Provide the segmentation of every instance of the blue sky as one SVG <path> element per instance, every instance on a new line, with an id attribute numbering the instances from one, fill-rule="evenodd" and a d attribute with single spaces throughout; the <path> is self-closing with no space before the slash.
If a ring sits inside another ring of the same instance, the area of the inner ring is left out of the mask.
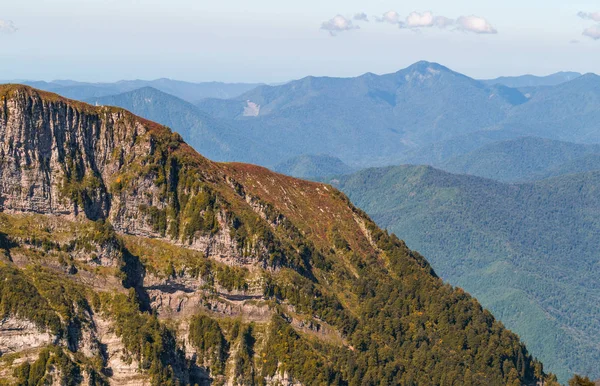
<path id="1" fill-rule="evenodd" d="M 168 0 L 104 0 L 4 0 L 0 12 L 0 79 L 72 79 L 90 81 L 108 81 L 137 78 L 150 79 L 165 77 L 193 81 L 279 82 L 310 75 L 353 76 L 367 72 L 382 73 L 393 72 L 420 60 L 435 61 L 473 77 L 490 77 L 528 73 L 543 74 L 564 70 L 600 73 L 600 38 L 600 22 L 598 1 L 520 0 L 489 1 L 485 0 L 428 1 L 330 0 L 293 2 L 288 0 Z M 391 10 L 398 14 L 398 24 L 375 21 Z M 429 27 L 431 20 L 449 20 L 449 25 Z M 409 28 L 412 24 L 405 18 L 416 11 L 411 20 L 427 27 Z M 365 13 L 370 22 L 352 20 L 357 13 Z M 465 26 L 490 27 L 485 35 Z M 482 19 L 468 19 L 473 15 Z"/>

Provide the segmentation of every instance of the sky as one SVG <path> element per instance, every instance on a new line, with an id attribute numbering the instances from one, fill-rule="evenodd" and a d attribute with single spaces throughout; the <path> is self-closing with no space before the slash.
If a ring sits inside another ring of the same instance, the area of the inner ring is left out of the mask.
<path id="1" fill-rule="evenodd" d="M 559 71 L 600 72 L 600 2 L 561 0 L 394 0 L 252 0 L 0 0 L 0 79 L 111 81 L 123 79 L 154 79 L 164 77 L 189 81 L 262 82 L 271 83 L 282 82 L 307 76 L 356 76 L 366 72 L 381 73 L 395 72 L 421 60 L 433 61 L 475 78 L 488 78 L 529 73 L 543 75 Z"/>

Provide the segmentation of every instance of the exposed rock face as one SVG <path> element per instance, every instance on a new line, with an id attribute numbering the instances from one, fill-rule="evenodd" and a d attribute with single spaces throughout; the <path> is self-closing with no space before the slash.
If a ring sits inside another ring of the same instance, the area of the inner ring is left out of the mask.
<path id="1" fill-rule="evenodd" d="M 282 373 L 278 371 L 275 375 L 275 376 L 267 378 L 266 383 L 267 386 L 302 386 L 302 384 L 295 381 L 291 378 L 287 372 Z"/>
<path id="2" fill-rule="evenodd" d="M 105 110 L 103 116 L 88 113 L 83 105 L 78 108 L 59 99 L 47 101 L 29 89 L 17 88 L 11 98 L 6 98 L 0 111 L 0 146 L 2 209 L 7 210 L 76 215 L 82 212 L 92 219 L 107 217 L 111 208 L 105 185 L 100 183 L 84 203 L 76 204 L 66 199 L 64 189 L 65 180 L 77 177 L 99 178 L 101 182 L 118 169 L 118 162 L 112 162 L 116 142 L 127 152 L 141 151 L 134 144 L 139 131 L 143 134 L 146 129 L 141 125 L 126 121 L 125 112 Z"/>
<path id="3" fill-rule="evenodd" d="M 106 367 L 110 376 L 113 385 L 134 386 L 146 386 L 150 385 L 149 379 L 139 372 L 139 363 L 134 360 L 129 363 L 123 359 L 126 355 L 126 350 L 121 340 L 114 332 L 110 322 L 101 318 L 97 318 L 96 321 L 98 336 L 105 348 L 106 362 Z"/>
<path id="4" fill-rule="evenodd" d="M 94 108 L 85 104 L 68 101 L 53 95 L 40 93 L 28 88 L 15 86 L 3 95 L 0 105 L 0 210 L 7 212 L 30 212 L 88 218 L 92 220 L 108 219 L 117 230 L 125 233 L 150 237 L 165 237 L 164 230 L 158 230 L 146 208 L 166 212 L 171 203 L 167 193 L 155 183 L 157 178 L 165 178 L 168 185 L 167 189 L 174 191 L 178 189 L 178 172 L 184 167 L 175 160 L 166 158 L 157 147 L 157 136 L 164 135 L 166 129 L 137 117 L 121 109 L 106 107 Z M 222 259 L 230 264 L 249 264 L 249 260 L 242 257 L 237 245 L 230 237 L 230 230 L 224 213 L 216 213 L 220 231 L 211 235 L 194 234 L 185 241 L 186 246 L 204 252 L 206 256 Z M 183 146 L 178 135 L 173 133 L 169 146 Z M 153 157 L 160 159 L 158 165 L 169 170 L 159 170 L 148 160 Z M 178 243 L 184 242 L 180 233 L 166 236 Z M 165 218 L 166 227 L 171 226 L 177 219 Z M 139 173 L 139 168 L 149 169 L 144 173 Z M 162 166 L 162 161 L 172 163 Z M 164 176 L 158 176 L 162 172 L 169 173 Z M 209 166 L 210 161 L 202 159 Z M 186 190 L 186 194 L 195 194 Z"/>
<path id="5" fill-rule="evenodd" d="M 58 339 L 48 332 L 42 330 L 33 323 L 27 320 L 19 319 L 12 317 L 6 317 L 0 321 L 0 353 L 3 355 L 11 353 L 34 349 L 44 347 L 56 341 Z"/>

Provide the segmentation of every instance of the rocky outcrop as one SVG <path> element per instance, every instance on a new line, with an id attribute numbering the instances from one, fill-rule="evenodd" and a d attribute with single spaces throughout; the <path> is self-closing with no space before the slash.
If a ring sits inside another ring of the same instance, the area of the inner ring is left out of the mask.
<path id="1" fill-rule="evenodd" d="M 115 333 L 113 327 L 109 321 L 102 318 L 97 318 L 96 322 L 98 338 L 102 343 L 106 362 L 106 373 L 110 376 L 111 384 L 127 386 L 150 386 L 149 378 L 139 371 L 139 364 L 135 359 L 131 359 L 126 350 L 120 338 Z M 124 359 L 129 357 L 129 360 Z"/>
<path id="2" fill-rule="evenodd" d="M 288 373 L 284 371 L 282 372 L 278 370 L 275 375 L 271 377 L 267 377 L 265 380 L 267 386 L 303 386 L 302 384 L 294 380 Z"/>
<path id="3" fill-rule="evenodd" d="M 30 321 L 10 316 L 0 320 L 0 353 L 2 355 L 42 348 L 57 341 L 57 337 L 46 331 L 42 330 Z"/>
<path id="4" fill-rule="evenodd" d="M 0 190 L 2 197 L 0 201 L 1 208 L 6 211 L 30 211 L 39 213 L 77 215 L 83 212 L 89 219 L 106 218 L 110 210 L 110 200 L 104 181 L 118 169 L 120 160 L 113 153 L 116 147 L 129 154 L 142 150 L 143 146 L 136 145 L 136 138 L 147 131 L 146 127 L 133 120 L 123 111 L 109 109 L 91 110 L 86 105 L 70 103 L 57 97 L 44 99 L 36 91 L 22 87 L 5 89 L 0 111 Z M 69 196 L 70 181 L 83 180 L 91 184 L 83 201 L 75 202 Z"/>
<path id="5" fill-rule="evenodd" d="M 192 196 L 198 192 L 179 185 L 179 173 L 188 169 L 178 158 L 170 158 L 169 153 L 174 149 L 164 147 L 165 139 L 172 148 L 187 147 L 178 135 L 161 126 L 135 116 L 121 109 L 106 107 L 95 107 L 63 99 L 55 95 L 47 94 L 22 86 L 4 86 L 0 93 L 0 210 L 8 213 L 27 212 L 109 220 L 117 231 L 140 236 L 167 238 L 178 244 L 204 252 L 206 256 L 220 259 L 229 264 L 248 264 L 253 261 L 239 251 L 239 246 L 231 237 L 231 231 L 226 212 L 217 212 L 218 232 L 196 232 L 190 236 L 181 235 L 187 221 L 170 212 L 181 209 L 173 206 L 179 204 L 173 194 Z M 193 160 L 211 165 L 209 161 L 194 153 Z M 179 232 L 165 232 L 172 228 Z M 203 177 L 196 175 L 197 183 Z"/>

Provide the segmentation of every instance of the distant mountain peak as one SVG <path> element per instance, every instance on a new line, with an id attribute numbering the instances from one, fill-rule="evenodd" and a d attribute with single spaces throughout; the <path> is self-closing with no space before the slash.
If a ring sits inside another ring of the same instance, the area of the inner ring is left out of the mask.
<path id="1" fill-rule="evenodd" d="M 449 68 L 438 63 L 434 62 L 423 61 L 419 61 L 408 67 L 404 70 L 410 71 L 414 71 L 425 72 L 433 70 L 433 71 L 446 72 L 454 72 Z"/>
<path id="2" fill-rule="evenodd" d="M 555 92 L 564 92 L 564 90 L 573 90 L 579 93 L 583 90 L 597 92 L 597 86 L 600 81 L 600 76 L 594 73 L 587 73 L 582 75 L 571 80 L 565 82 L 561 84 L 556 87 Z"/>
<path id="3" fill-rule="evenodd" d="M 471 80 L 475 83 L 471 78 L 456 72 L 438 63 L 425 61 L 420 61 L 396 73 L 397 77 L 409 83 L 421 83 L 438 79 L 444 76 L 449 76 L 452 78 L 459 78 Z"/>
<path id="4" fill-rule="evenodd" d="M 600 76 L 594 73 L 590 73 L 592 72 L 584 74 L 583 75 L 579 77 L 583 80 L 590 79 L 594 79 L 596 80 L 600 78 Z"/>
<path id="5" fill-rule="evenodd" d="M 422 83 L 426 81 L 431 80 L 438 78 L 442 74 L 448 72 L 453 72 L 449 70 L 449 69 L 438 64 L 425 61 L 420 61 L 410 66 L 405 69 L 398 72 L 397 75 L 405 81 L 409 83 Z"/>

